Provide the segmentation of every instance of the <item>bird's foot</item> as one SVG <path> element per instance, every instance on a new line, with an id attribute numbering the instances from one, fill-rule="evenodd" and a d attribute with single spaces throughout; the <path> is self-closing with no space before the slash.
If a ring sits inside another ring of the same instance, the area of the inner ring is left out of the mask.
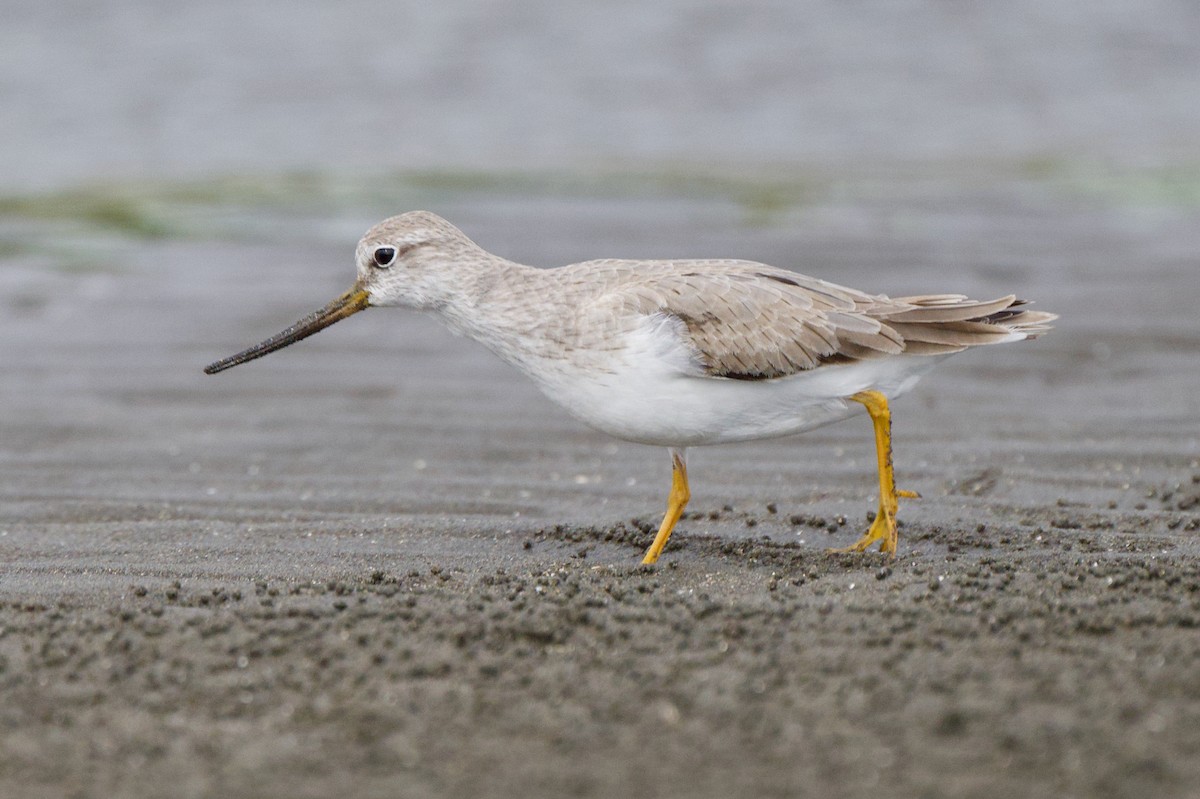
<path id="1" fill-rule="evenodd" d="M 890 501 L 882 501 L 871 526 L 865 534 L 852 545 L 842 548 L 833 548 L 826 551 L 833 553 L 852 553 L 865 552 L 875 541 L 880 541 L 880 551 L 885 554 L 890 554 L 894 559 L 898 546 L 898 532 L 896 518 L 898 505 L 897 498 L 921 498 L 918 492 L 903 490 L 896 490 Z"/>
<path id="2" fill-rule="evenodd" d="M 895 556 L 898 542 L 898 533 L 894 509 L 890 514 L 882 506 L 877 513 L 874 521 L 869 529 L 860 539 L 850 546 L 842 548 L 833 548 L 826 551 L 833 553 L 855 553 L 864 552 L 877 541 L 880 541 L 880 552 Z"/>

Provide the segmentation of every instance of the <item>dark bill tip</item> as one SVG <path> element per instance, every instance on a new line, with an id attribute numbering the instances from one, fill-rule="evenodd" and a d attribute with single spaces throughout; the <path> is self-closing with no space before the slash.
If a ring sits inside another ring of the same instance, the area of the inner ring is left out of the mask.
<path id="1" fill-rule="evenodd" d="M 214 374 L 255 359 L 308 337 L 334 323 L 368 307 L 369 296 L 366 289 L 356 286 L 321 309 L 305 317 L 278 334 L 256 345 L 234 355 L 214 362 L 204 368 L 205 374 Z"/>

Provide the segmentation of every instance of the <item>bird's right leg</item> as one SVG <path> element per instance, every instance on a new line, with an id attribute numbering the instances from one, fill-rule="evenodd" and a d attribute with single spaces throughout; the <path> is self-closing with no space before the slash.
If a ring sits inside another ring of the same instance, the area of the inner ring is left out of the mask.
<path id="1" fill-rule="evenodd" d="M 879 392 L 871 390 L 855 394 L 848 398 L 865 406 L 873 422 L 877 454 L 880 489 L 879 509 L 869 530 L 856 542 L 849 547 L 833 550 L 837 552 L 862 552 L 879 540 L 881 552 L 895 556 L 897 550 L 898 536 L 896 516 L 899 497 L 920 497 L 916 492 L 897 490 L 895 486 L 892 455 L 890 411 L 886 396 Z"/>
<path id="2" fill-rule="evenodd" d="M 686 450 L 682 448 L 670 448 L 673 468 L 672 485 L 669 495 L 667 509 L 654 541 L 647 551 L 642 562 L 644 565 L 655 564 L 690 498 L 690 491 L 688 486 L 686 464 Z"/>

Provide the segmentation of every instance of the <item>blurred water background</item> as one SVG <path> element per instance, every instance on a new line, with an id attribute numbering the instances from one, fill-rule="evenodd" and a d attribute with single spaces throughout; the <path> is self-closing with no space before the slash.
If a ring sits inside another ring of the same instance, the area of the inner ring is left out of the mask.
<path id="1" fill-rule="evenodd" d="M 10 195 L 91 185 L 287 173 L 355 174 L 368 184 L 372 174 L 434 169 L 458 173 L 546 171 L 787 171 L 897 168 L 1052 170 L 1197 166 L 1200 135 L 1200 5 L 1188 0 L 1013 0 L 1009 2 L 652 2 L 343 2 L 225 1 L 167 4 L 145 0 L 29 2 L 0 1 L 0 192 Z"/>

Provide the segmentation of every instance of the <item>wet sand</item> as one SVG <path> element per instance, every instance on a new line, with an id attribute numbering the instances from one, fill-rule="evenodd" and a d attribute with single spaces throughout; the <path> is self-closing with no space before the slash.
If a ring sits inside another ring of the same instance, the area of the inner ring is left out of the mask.
<path id="1" fill-rule="evenodd" d="M 894 407 L 898 480 L 924 497 L 901 505 L 901 557 L 826 555 L 857 538 L 874 503 L 873 449 L 865 417 L 797 438 L 693 451 L 693 503 L 657 567 L 638 567 L 670 481 L 665 452 L 613 441 L 574 422 L 488 353 L 420 316 L 375 309 L 271 358 L 210 378 L 202 365 L 273 333 L 348 285 L 354 238 L 388 208 L 258 210 L 259 232 L 132 238 L 105 233 L 102 255 L 78 258 L 79 227 L 58 248 L 19 248 L 2 262 L 0 429 L 0 796 L 930 796 L 1048 797 L 1195 796 L 1200 789 L 1200 459 L 1195 207 L 1184 203 L 1021 178 L 932 182 L 918 175 L 846 182 L 768 214 L 713 196 L 436 191 L 423 198 L 490 250 L 540 266 L 602 256 L 744 256 L 889 294 L 952 290 L 986 297 L 1016 291 L 1063 318 L 1045 339 L 955 357 Z M 48 242 L 57 223 L 7 220 L 6 236 Z"/>

